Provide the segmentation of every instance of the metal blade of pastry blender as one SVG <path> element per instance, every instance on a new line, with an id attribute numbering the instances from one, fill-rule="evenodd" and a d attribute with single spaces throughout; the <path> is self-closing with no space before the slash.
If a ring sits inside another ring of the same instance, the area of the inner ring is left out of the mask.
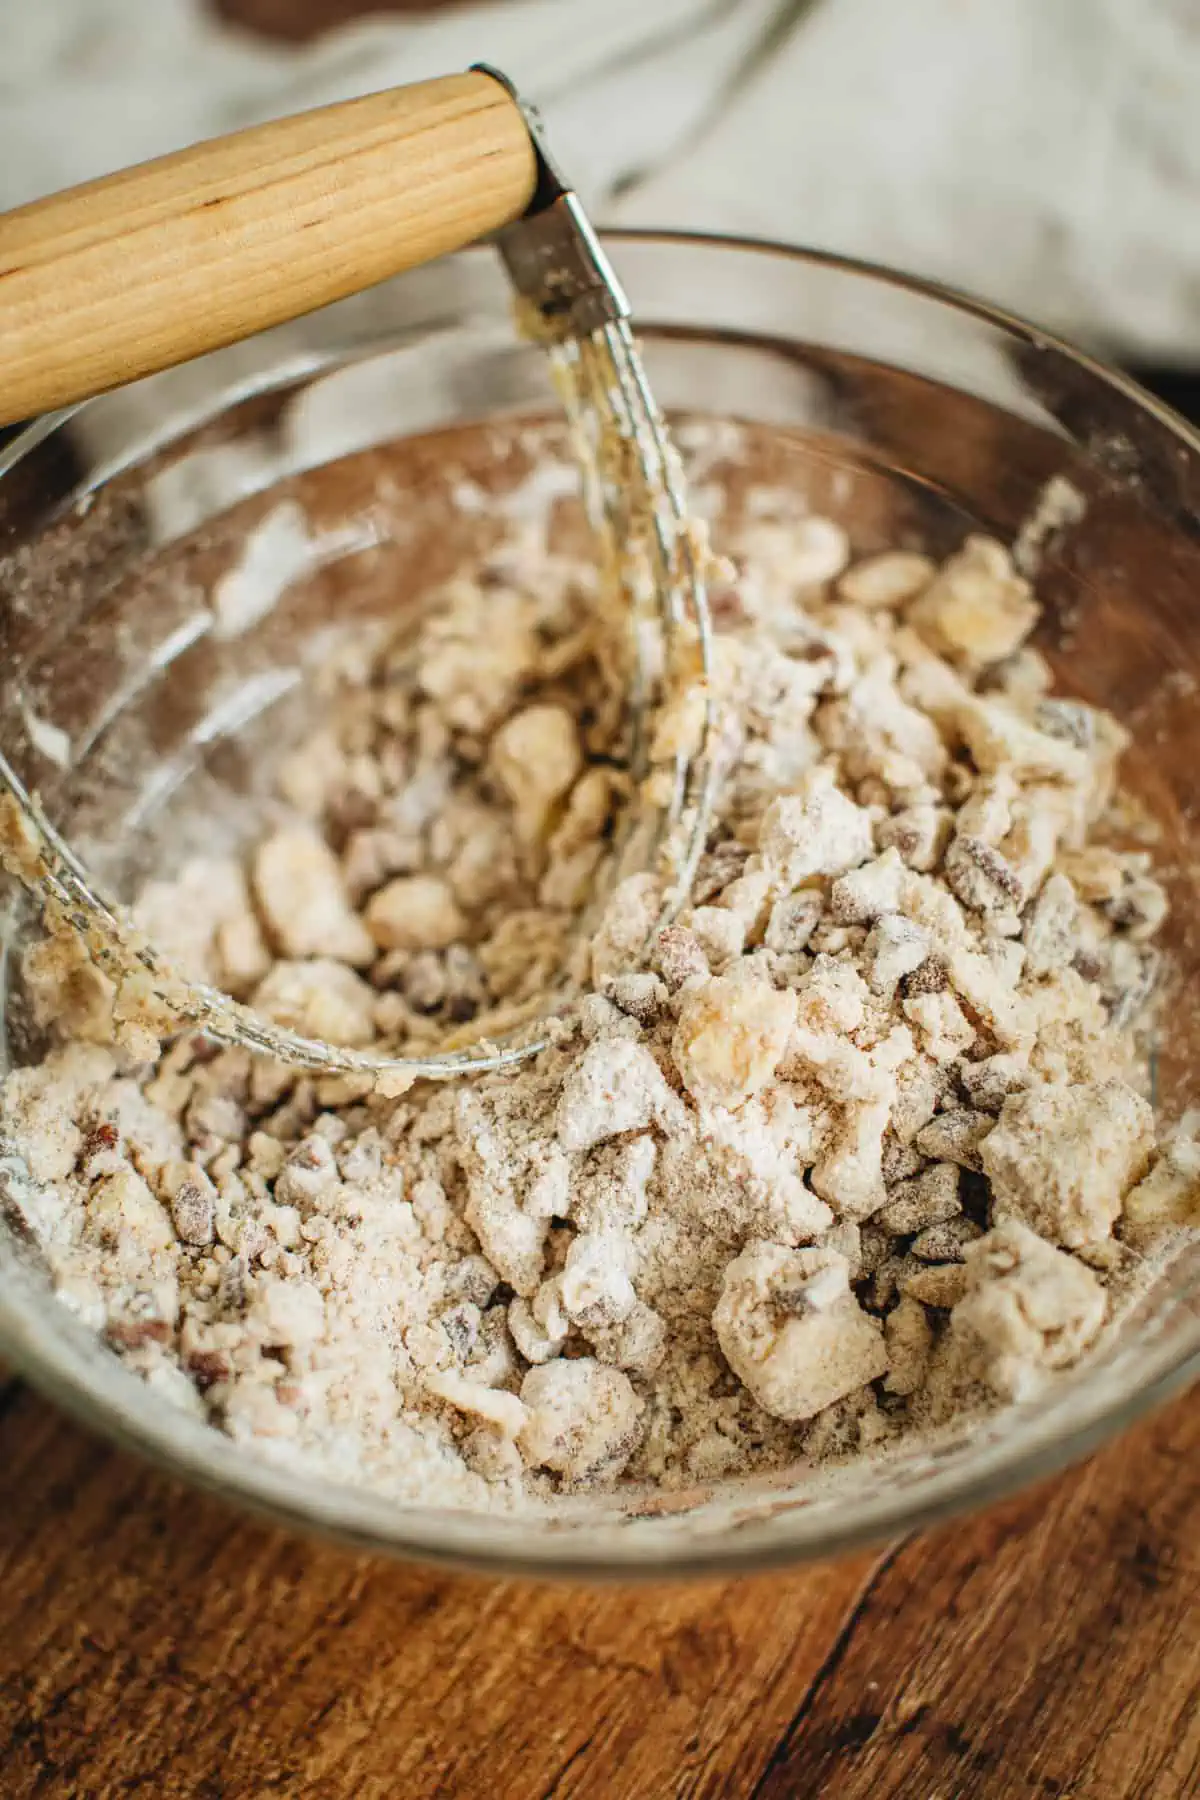
<path id="1" fill-rule="evenodd" d="M 522 217 L 491 229 L 518 298 L 523 324 L 551 355 L 579 449 L 589 510 L 633 617 L 652 608 L 677 666 L 689 669 L 703 689 L 703 731 L 694 751 L 676 751 L 655 842 L 657 854 L 667 860 L 662 924 L 683 904 L 704 842 L 715 782 L 712 703 L 708 691 L 711 642 L 701 551 L 690 527 L 680 468 L 648 385 L 630 328 L 628 302 L 577 196 L 552 163 L 536 116 L 502 75 L 480 65 L 469 78 L 499 86 L 519 113 L 533 160 Z M 536 1053 L 547 1041 L 542 1031 L 526 1027 L 519 1042 L 487 1040 L 422 1058 L 333 1046 L 280 1027 L 211 986 L 185 980 L 103 894 L 0 752 L 0 778 L 10 795 L 4 832 L 6 864 L 82 935 L 93 958 L 116 983 L 120 1010 L 160 1031 L 190 1029 L 312 1071 L 380 1074 L 401 1087 L 411 1080 L 502 1068 Z M 633 774 L 647 773 L 649 732 L 635 733 Z M 635 716 L 643 721 L 650 687 L 635 662 Z"/>

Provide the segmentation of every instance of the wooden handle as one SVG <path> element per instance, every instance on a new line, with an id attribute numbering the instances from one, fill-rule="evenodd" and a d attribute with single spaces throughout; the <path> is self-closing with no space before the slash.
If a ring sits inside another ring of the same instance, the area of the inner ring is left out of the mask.
<path id="1" fill-rule="evenodd" d="M 302 314 L 468 244 L 520 216 L 533 196 L 536 163 L 529 131 L 513 98 L 497 80 L 471 72 L 372 95 L 216 139 L 0 215 L 0 424 L 26 418 L 151 373 Z"/>

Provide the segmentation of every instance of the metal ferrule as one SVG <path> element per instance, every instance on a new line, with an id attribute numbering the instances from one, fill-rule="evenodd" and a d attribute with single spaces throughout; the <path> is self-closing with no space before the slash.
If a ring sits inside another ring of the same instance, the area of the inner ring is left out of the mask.
<path id="1" fill-rule="evenodd" d="M 512 96 L 527 124 L 537 160 L 537 181 L 531 203 L 522 218 L 497 233 L 493 239 L 517 294 L 537 310 L 551 339 L 559 341 L 583 337 L 630 317 L 629 302 L 574 190 L 566 182 L 550 154 L 539 115 L 501 72 L 481 63 L 473 68 L 500 82 Z"/>

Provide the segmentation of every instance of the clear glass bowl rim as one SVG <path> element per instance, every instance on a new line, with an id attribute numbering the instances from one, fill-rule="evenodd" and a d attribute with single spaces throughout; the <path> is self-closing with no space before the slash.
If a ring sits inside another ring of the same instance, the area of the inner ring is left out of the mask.
<path id="1" fill-rule="evenodd" d="M 27 1297 L 11 1304 L 0 1272 L 0 1354 L 13 1370 L 87 1428 L 149 1461 L 165 1474 L 212 1493 L 266 1522 L 376 1554 L 491 1575 L 589 1580 L 648 1580 L 748 1574 L 838 1555 L 903 1536 L 995 1501 L 1079 1462 L 1129 1425 L 1200 1378 L 1200 1311 L 1184 1342 L 1147 1359 L 1146 1379 L 1113 1400 L 1085 1388 L 1065 1430 L 1060 1420 L 1038 1422 L 1015 1452 L 1005 1444 L 987 1443 L 967 1466 L 939 1470 L 914 1489 L 856 1494 L 838 1509 L 837 1524 L 815 1526 L 802 1507 L 701 1534 L 664 1536 L 652 1544 L 620 1524 L 587 1529 L 497 1514 L 415 1512 L 383 1498 L 258 1461 L 208 1427 L 181 1418 L 178 1430 L 153 1423 L 167 1409 L 138 1405 L 139 1378 L 120 1370 L 122 1395 L 90 1390 L 37 1342 L 46 1327 Z M 1120 371 L 1002 308 L 931 280 L 859 259 L 768 239 L 689 231 L 616 228 L 600 234 L 618 252 L 622 243 L 671 249 L 693 247 L 827 268 L 887 288 L 913 293 L 1034 347 L 1056 351 L 1099 384 L 1119 393 L 1200 459 L 1200 434 L 1172 409 Z M 80 410 L 77 405 L 34 420 L 0 449 L 0 479 Z M 222 395 L 223 406 L 247 395 Z"/>

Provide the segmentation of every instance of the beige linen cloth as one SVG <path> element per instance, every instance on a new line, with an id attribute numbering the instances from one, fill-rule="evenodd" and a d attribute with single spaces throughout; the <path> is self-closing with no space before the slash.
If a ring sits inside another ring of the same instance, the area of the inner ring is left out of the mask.
<path id="1" fill-rule="evenodd" d="M 977 292 L 1116 356 L 1200 364 L 1200 4 L 1195 0 L 504 0 L 445 8 L 425 17 L 374 18 L 301 49 L 269 45 L 224 27 L 196 0 L 0 0 L 0 207 L 247 122 L 487 60 L 504 67 L 543 108 L 559 154 L 601 220 L 745 232 L 805 243 L 899 265 Z"/>

